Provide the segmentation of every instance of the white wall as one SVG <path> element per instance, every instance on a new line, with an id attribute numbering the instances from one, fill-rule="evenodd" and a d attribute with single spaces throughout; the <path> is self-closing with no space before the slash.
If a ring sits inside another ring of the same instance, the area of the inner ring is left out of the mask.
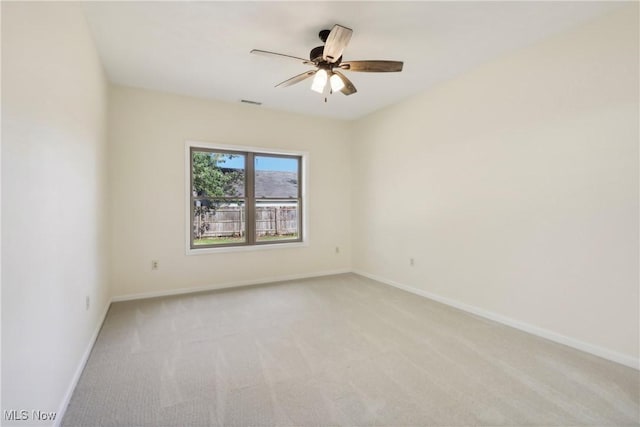
<path id="1" fill-rule="evenodd" d="M 106 81 L 82 12 L 77 5 L 58 3 L 16 3 L 2 2 L 2 366 L 2 410 L 26 410 L 59 411 L 83 356 L 102 318 L 108 299 L 106 225 Z M 85 311 L 85 298 L 91 296 L 92 307 Z M 14 425 L 41 424 L 31 420 L 18 422 Z"/>
<path id="2" fill-rule="evenodd" d="M 464 304 L 578 341 L 626 363 L 638 364 L 638 140 L 638 3 L 605 17 L 485 65 L 429 91 L 356 122 L 353 147 L 353 265 L 356 270 Z M 415 258 L 415 267 L 409 267 L 409 257 Z"/>
<path id="3" fill-rule="evenodd" d="M 348 134 L 348 123 L 329 119 L 319 119 L 264 109 L 260 107 L 212 101 L 117 86 L 110 90 L 109 122 L 110 192 L 111 277 L 114 296 L 167 292 L 188 288 L 210 287 L 299 275 L 308 275 L 350 269 L 350 186 Z M 185 256 L 185 140 L 302 151 L 309 152 L 308 187 L 309 247 Z M 159 260 L 159 270 L 151 271 L 151 260 Z M 335 246 L 341 247 L 340 254 L 335 253 Z"/>

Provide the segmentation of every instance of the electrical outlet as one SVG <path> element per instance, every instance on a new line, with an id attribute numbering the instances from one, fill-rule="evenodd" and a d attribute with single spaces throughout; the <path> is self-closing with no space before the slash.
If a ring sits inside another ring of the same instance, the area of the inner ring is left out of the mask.
<path id="1" fill-rule="evenodd" d="M 86 296 L 85 301 L 86 310 L 89 310 L 90 306 L 90 296 Z"/>
<path id="2" fill-rule="evenodd" d="M 154 270 L 158 270 L 159 268 L 159 261 L 155 260 L 152 260 L 151 263 L 151 269 Z"/>
<path id="3" fill-rule="evenodd" d="M 338 254 L 340 253 L 340 248 L 341 247 L 337 246 L 335 248 L 335 253 Z"/>
<path id="4" fill-rule="evenodd" d="M 409 258 L 409 265 L 413 267 L 415 263 L 414 258 Z"/>

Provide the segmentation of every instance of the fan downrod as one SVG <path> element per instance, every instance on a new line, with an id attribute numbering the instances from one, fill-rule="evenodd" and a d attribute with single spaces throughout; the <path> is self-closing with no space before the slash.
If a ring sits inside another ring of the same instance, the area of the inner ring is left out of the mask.
<path id="1" fill-rule="evenodd" d="M 317 46 L 311 50 L 309 56 L 311 61 L 316 62 L 322 62 L 324 46 Z M 318 35 L 319 39 L 325 44 L 331 30 L 324 29 L 319 32 Z"/>
<path id="2" fill-rule="evenodd" d="M 325 30 L 321 30 L 318 35 L 320 39 L 323 43 L 325 43 L 330 33 L 330 30 L 324 29 Z"/>

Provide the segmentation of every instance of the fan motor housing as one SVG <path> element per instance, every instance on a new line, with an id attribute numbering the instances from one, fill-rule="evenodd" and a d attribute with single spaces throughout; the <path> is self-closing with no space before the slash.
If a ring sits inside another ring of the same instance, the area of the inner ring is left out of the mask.
<path id="1" fill-rule="evenodd" d="M 310 52 L 310 60 L 314 62 L 318 61 L 322 61 L 324 46 L 320 46 L 313 48 Z"/>
<path id="2" fill-rule="evenodd" d="M 320 63 L 325 62 L 323 58 L 323 56 L 324 46 L 319 46 L 314 48 L 310 51 L 310 52 L 309 56 L 311 61 L 316 63 Z M 341 63 L 342 55 L 338 60 L 332 63 L 334 66 L 338 66 Z"/>

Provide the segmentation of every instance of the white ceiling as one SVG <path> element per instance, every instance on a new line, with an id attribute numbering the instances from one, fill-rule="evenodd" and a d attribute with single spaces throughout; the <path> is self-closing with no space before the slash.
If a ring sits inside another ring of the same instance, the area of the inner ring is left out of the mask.
<path id="1" fill-rule="evenodd" d="M 453 77 L 477 65 L 585 21 L 620 5 L 608 2 L 505 2 L 106 2 L 84 3 L 85 11 L 109 79 L 114 83 L 207 98 L 236 102 L 245 99 L 263 102 L 263 107 L 345 119 L 358 118 Z M 288 88 L 273 88 L 276 84 L 310 68 L 297 63 L 249 54 L 253 47 L 307 58 L 310 49 L 321 44 L 317 32 L 336 23 L 352 28 L 354 32 L 350 43 L 344 53 L 344 60 L 383 59 L 405 61 L 402 73 L 346 73 L 358 89 L 358 93 L 348 97 L 338 93 L 330 96 L 326 105 L 322 96 L 310 90 L 310 80 Z"/>

